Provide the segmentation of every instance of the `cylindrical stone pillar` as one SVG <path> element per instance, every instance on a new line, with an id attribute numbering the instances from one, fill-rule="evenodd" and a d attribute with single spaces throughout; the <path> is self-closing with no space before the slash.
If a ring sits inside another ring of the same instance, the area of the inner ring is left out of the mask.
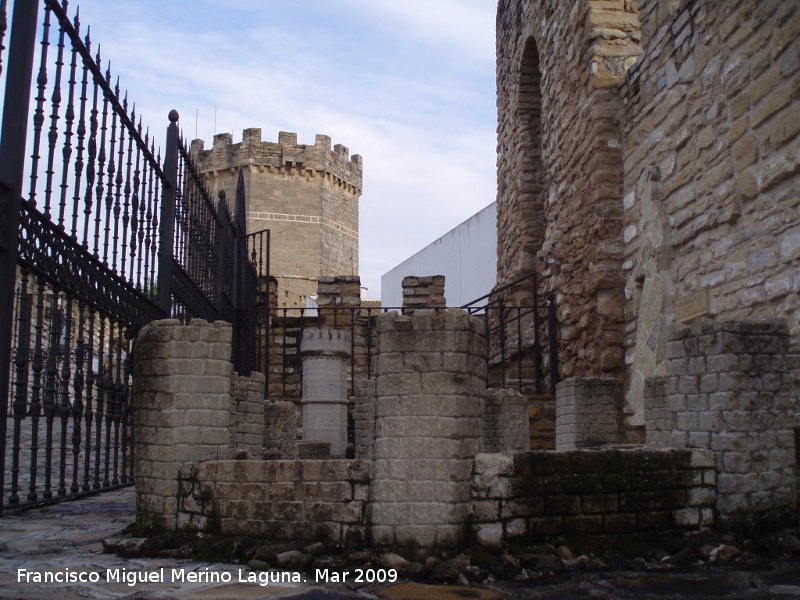
<path id="1" fill-rule="evenodd" d="M 346 452 L 347 440 L 348 406 L 348 363 L 351 353 L 351 335 L 349 331 L 326 328 L 304 330 L 301 346 L 301 356 L 303 363 L 302 416 L 304 441 L 330 442 L 331 456 L 344 456 Z"/>
<path id="2" fill-rule="evenodd" d="M 463 541 L 467 520 L 473 459 L 480 445 L 483 397 L 486 392 L 483 322 L 458 308 L 437 312 L 422 309 L 410 316 L 388 313 L 378 318 L 379 344 L 374 452 L 374 476 L 371 493 L 370 522 L 373 542 L 378 546 L 403 548 L 423 555 L 433 550 L 455 547 Z"/>

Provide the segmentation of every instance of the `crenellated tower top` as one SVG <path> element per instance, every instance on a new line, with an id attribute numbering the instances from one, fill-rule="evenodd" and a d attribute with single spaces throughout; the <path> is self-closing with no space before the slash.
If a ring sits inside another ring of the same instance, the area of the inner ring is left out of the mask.
<path id="1" fill-rule="evenodd" d="M 277 141 L 262 141 L 261 128 L 251 128 L 243 130 L 241 142 L 234 143 L 230 133 L 215 134 L 211 149 L 206 149 L 202 140 L 193 140 L 190 150 L 200 173 L 205 176 L 208 188 L 214 197 L 222 190 L 232 195 L 241 176 L 244 190 L 247 230 L 253 232 L 269 228 L 271 233 L 270 272 L 278 281 L 280 306 L 307 306 L 310 297 L 316 296 L 319 277 L 358 274 L 359 243 L 359 204 L 362 191 L 363 162 L 360 155 L 351 156 L 348 148 L 340 144 L 333 145 L 328 135 L 317 135 L 313 145 L 299 144 L 297 133 L 279 132 Z"/>
<path id="2" fill-rule="evenodd" d="M 243 129 L 242 142 L 234 144 L 231 133 L 215 134 L 212 148 L 206 151 L 204 141 L 199 139 L 193 140 L 191 144 L 191 151 L 201 172 L 210 173 L 232 169 L 237 169 L 245 165 L 263 167 L 289 175 L 323 175 L 331 178 L 357 195 L 361 195 L 362 185 L 363 162 L 361 155 L 356 154 L 351 157 L 346 146 L 337 143 L 333 148 L 330 136 L 317 134 L 313 145 L 299 144 L 295 132 L 279 132 L 278 142 L 262 141 L 260 128 Z"/>

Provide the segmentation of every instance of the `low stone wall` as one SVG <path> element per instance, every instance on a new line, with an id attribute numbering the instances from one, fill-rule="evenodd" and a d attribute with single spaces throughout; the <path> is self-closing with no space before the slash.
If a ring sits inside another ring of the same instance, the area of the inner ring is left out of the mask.
<path id="1" fill-rule="evenodd" d="M 619 537 L 691 532 L 714 525 L 733 526 L 740 517 L 756 520 L 790 515 L 794 507 L 798 356 L 784 323 L 698 323 L 676 331 L 669 346 L 670 375 L 647 382 L 648 440 L 655 444 L 684 444 L 679 449 L 580 449 L 572 451 L 474 455 L 478 450 L 524 446 L 529 398 L 512 390 L 485 390 L 483 322 L 461 310 L 417 310 L 412 316 L 389 313 L 378 317 L 378 363 L 375 380 L 359 379 L 353 396 L 356 460 L 329 459 L 330 443 L 297 440 L 296 404 L 287 401 L 258 402 L 263 378 L 232 375 L 230 325 L 196 320 L 186 327 L 171 319 L 143 327 L 137 341 L 133 406 L 136 417 L 136 482 L 138 523 L 151 530 L 188 528 L 290 541 L 324 540 L 352 547 L 369 544 L 382 549 L 407 548 L 420 558 L 469 543 L 469 529 L 480 543 L 494 548 L 518 538 L 543 540 Z M 571 378 L 559 385 L 556 403 L 571 412 L 560 411 L 557 432 L 571 435 L 573 444 L 605 441 L 592 437 L 594 417 L 615 418 L 616 382 L 608 380 Z M 273 460 L 231 460 L 248 454 Z M 609 421 L 600 432 L 613 439 Z M 263 437 L 253 437 L 260 422 Z"/>
<path id="2" fill-rule="evenodd" d="M 219 532 L 225 534 L 265 537 L 277 541 L 321 541 L 341 544 L 350 548 L 366 544 L 365 505 L 368 499 L 370 475 L 369 465 L 366 461 L 329 459 L 325 460 L 233 460 L 209 461 L 194 465 L 185 465 L 181 470 L 179 480 L 177 522 L 179 527 Z"/>
<path id="3" fill-rule="evenodd" d="M 472 531 L 480 545 L 496 547 L 522 537 L 532 540 L 552 540 L 561 536 L 580 538 L 595 536 L 649 535 L 697 530 L 714 524 L 715 481 L 714 454 L 708 451 L 669 450 L 657 451 L 607 449 L 566 452 L 532 452 L 516 454 L 480 454 L 475 459 L 471 491 Z"/>

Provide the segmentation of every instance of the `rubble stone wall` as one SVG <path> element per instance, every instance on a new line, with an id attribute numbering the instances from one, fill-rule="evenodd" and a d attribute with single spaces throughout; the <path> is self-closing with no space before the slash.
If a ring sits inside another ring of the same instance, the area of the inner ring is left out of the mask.
<path id="1" fill-rule="evenodd" d="M 498 196 L 498 284 L 507 283 L 538 268 L 546 289 L 558 293 L 559 341 L 563 378 L 601 376 L 621 378 L 624 373 L 623 349 L 624 325 L 622 216 L 623 162 L 620 125 L 621 100 L 617 87 L 640 52 L 637 3 L 628 1 L 500 0 L 497 15 Z"/>
<path id="2" fill-rule="evenodd" d="M 555 450 L 556 405 L 555 399 L 547 394 L 524 393 L 527 399 L 529 428 L 530 450 Z"/>
<path id="3" fill-rule="evenodd" d="M 662 533 L 695 531 L 713 525 L 715 492 L 714 454 L 709 451 L 668 450 L 656 451 L 608 449 L 565 452 L 533 452 L 514 454 L 481 454 L 476 457 L 472 480 L 470 510 L 472 519 L 472 532 L 479 544 L 496 548 L 523 536 L 530 541 L 569 537 L 657 535 Z"/>

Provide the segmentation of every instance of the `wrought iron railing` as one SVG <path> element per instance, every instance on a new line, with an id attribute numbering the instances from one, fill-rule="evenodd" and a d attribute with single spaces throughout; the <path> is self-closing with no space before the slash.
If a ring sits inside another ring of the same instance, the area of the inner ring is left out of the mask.
<path id="1" fill-rule="evenodd" d="M 542 303 L 538 291 L 536 274 L 523 277 L 459 308 L 484 319 L 486 335 L 486 384 L 491 387 L 516 387 L 521 391 L 529 389 L 534 393 L 555 395 L 555 386 L 560 381 L 555 297 L 550 293 Z M 377 353 L 377 317 L 383 312 L 406 312 L 403 307 L 358 307 L 335 306 L 316 308 L 274 308 L 269 313 L 269 318 L 261 322 L 257 335 L 264 352 L 259 354 L 258 369 L 267 374 L 266 397 L 302 397 L 302 362 L 300 358 L 300 348 L 304 330 L 311 327 L 330 326 L 350 331 L 352 343 L 349 371 L 351 396 L 355 391 L 358 378 L 372 378 L 375 373 Z M 510 290 L 518 290 L 525 285 L 533 301 L 517 304 L 505 297 Z M 438 312 L 446 308 L 434 308 Z"/>
<path id="2" fill-rule="evenodd" d="M 268 277 L 268 254 L 253 255 L 250 246 L 263 241 L 264 232 L 246 236 L 243 186 L 237 191 L 235 221 L 224 199 L 215 206 L 180 137 L 177 112 L 170 113 L 163 159 L 151 134 L 96 49 L 87 30 L 84 36 L 77 12 L 69 19 L 66 0 L 42 0 L 41 22 L 37 24 L 40 1 L 15 2 L 7 66 L 3 61 L 6 1 L 0 0 L 0 67 L 6 70 L 0 149 L 0 396 L 5 404 L 0 412 L 0 492 L 3 506 L 28 506 L 130 484 L 133 479 L 135 420 L 130 395 L 136 335 L 147 322 L 172 315 L 186 321 L 196 317 L 234 323 L 234 367 L 242 373 L 251 371 L 256 338 L 246 319 L 257 305 L 257 285 Z M 32 125 L 27 125 L 32 96 Z"/>
<path id="3" fill-rule="evenodd" d="M 487 362 L 496 372 L 496 381 L 490 383 L 499 387 L 514 385 L 521 391 L 525 386 L 532 385 L 536 394 L 543 394 L 546 388 L 551 395 L 555 396 L 555 386 L 560 380 L 558 350 L 558 332 L 555 293 L 548 293 L 544 302 L 540 293 L 537 273 L 533 272 L 494 289 L 489 293 L 462 306 L 471 314 L 483 315 L 486 325 Z M 542 355 L 545 342 L 547 346 L 547 356 Z M 524 297 L 524 301 L 515 300 L 514 295 Z M 548 375 L 543 374 L 547 365 Z"/>

